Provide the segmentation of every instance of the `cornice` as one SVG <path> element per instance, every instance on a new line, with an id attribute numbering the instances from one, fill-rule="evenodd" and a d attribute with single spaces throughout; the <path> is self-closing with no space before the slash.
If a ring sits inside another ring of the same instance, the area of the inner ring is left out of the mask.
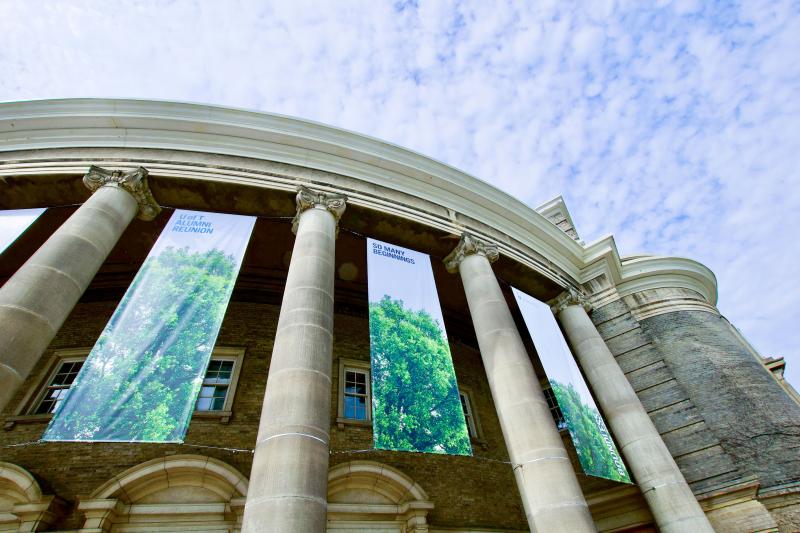
<path id="1" fill-rule="evenodd" d="M 471 227 L 473 219 L 508 236 L 508 242 L 496 241 L 501 253 L 530 267 L 564 286 L 583 283 L 598 273 L 607 273 L 616 284 L 628 284 L 647 277 L 669 275 L 703 294 L 712 304 L 716 302 L 716 281 L 710 271 L 698 263 L 680 258 L 652 258 L 632 264 L 621 260 L 611 237 L 586 246 L 572 239 L 534 209 L 515 198 L 476 178 L 431 158 L 377 139 L 309 121 L 278 115 L 204 105 L 161 101 L 106 99 L 67 99 L 9 103 L 0 103 L 0 152 L 21 151 L 54 148 L 135 148 L 175 150 L 245 157 L 304 167 L 349 177 L 364 183 L 363 191 L 372 190 L 375 185 L 414 196 L 447 209 L 451 220 L 438 224 L 482 236 L 481 227 Z M 357 191 L 348 191 L 348 198 L 378 208 L 382 205 L 380 200 L 368 200 Z M 231 173 L 218 173 L 216 179 L 244 183 L 254 181 L 252 177 L 230 178 Z M 406 211 L 409 217 L 419 216 L 412 210 L 393 204 L 394 212 Z M 532 257 L 526 249 L 541 254 L 549 264 Z M 35 174 L 37 165 L 30 165 L 28 170 Z M 157 170 L 149 164 L 151 174 Z M 297 185 L 286 183 L 286 189 Z"/>
<path id="2" fill-rule="evenodd" d="M 684 257 L 649 255 L 641 255 L 621 257 L 612 236 L 608 236 L 588 245 L 585 249 L 584 262 L 580 275 L 580 282 L 584 283 L 604 273 L 616 288 L 620 298 L 644 290 L 659 288 L 683 288 L 690 289 L 698 293 L 712 306 L 716 305 L 718 295 L 716 277 L 711 270 L 699 262 Z"/>

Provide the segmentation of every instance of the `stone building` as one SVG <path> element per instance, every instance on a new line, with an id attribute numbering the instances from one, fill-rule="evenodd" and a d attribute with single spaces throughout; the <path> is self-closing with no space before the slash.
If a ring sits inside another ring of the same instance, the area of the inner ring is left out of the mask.
<path id="1" fill-rule="evenodd" d="M 781 360 L 763 360 L 716 309 L 717 287 L 713 272 L 692 259 L 620 255 L 612 237 L 584 244 L 560 197 L 534 210 L 514 198 L 454 168 L 384 142 L 326 126 L 280 116 L 197 105 L 129 100 L 63 100 L 0 104 L 0 209 L 49 208 L 0 258 L 0 418 L 0 531 L 215 531 L 333 532 L 708 531 L 800 531 L 800 406 L 782 377 Z M 259 216 L 209 367 L 208 395 L 200 399 L 184 444 L 39 443 L 57 399 L 65 392 L 174 208 Z M 370 419 L 345 410 L 345 382 L 370 383 L 366 280 L 366 236 L 430 254 L 475 456 L 469 457 L 373 450 Z M 539 359 L 509 292 L 512 285 L 551 305 L 637 484 L 618 483 L 582 475 L 569 434 L 558 424 Z M 83 180 L 93 165 L 95 178 Z"/>

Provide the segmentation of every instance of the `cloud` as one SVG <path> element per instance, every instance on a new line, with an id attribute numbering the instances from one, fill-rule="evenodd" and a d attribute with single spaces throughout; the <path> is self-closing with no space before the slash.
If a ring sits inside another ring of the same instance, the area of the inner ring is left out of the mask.
<path id="1" fill-rule="evenodd" d="M 754 0 L 740 6 L 691 1 L 644 4 L 626 1 L 570 2 L 311 2 L 295 0 L 266 5 L 262 2 L 0 2 L 0 96 L 0 100 L 85 96 L 157 98 L 206 102 L 295 115 L 373 135 L 448 162 L 535 205 L 563 193 L 585 241 L 613 233 L 623 254 L 642 252 L 688 256 L 707 264 L 719 277 L 721 309 L 765 355 L 786 355 L 791 379 L 800 385 L 799 288 L 794 282 L 800 249 L 791 232 L 800 225 L 800 61 L 800 13 L 796 2 Z"/>

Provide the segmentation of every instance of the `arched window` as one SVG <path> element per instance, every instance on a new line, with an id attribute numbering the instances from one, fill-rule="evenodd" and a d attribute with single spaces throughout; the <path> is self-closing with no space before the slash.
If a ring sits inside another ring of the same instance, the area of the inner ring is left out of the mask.
<path id="1" fill-rule="evenodd" d="M 410 478 L 398 470 L 380 463 L 368 461 L 353 461 L 335 466 L 329 471 L 328 482 L 328 533 L 335 533 L 339 530 L 390 533 L 428 533 L 427 514 L 434 506 L 423 489 Z"/>
<path id="2" fill-rule="evenodd" d="M 248 483 L 247 479 L 230 465 L 216 459 L 199 455 L 178 455 L 152 460 L 133 467 L 108 481 L 92 493 L 90 499 L 81 501 L 78 508 L 87 517 L 83 528 L 112 532 L 190 531 L 194 533 L 208 532 L 223 533 L 239 531 L 241 523 Z"/>
<path id="3" fill-rule="evenodd" d="M 33 476 L 23 468 L 7 462 L 0 462 L 0 531 L 38 531 L 46 528 L 53 523 L 60 511 L 62 502 L 53 496 L 43 495 L 39 485 Z"/>

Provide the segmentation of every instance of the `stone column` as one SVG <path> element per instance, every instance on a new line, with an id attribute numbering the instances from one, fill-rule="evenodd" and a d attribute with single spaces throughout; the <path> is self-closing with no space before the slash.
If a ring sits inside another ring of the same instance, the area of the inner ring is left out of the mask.
<path id="1" fill-rule="evenodd" d="M 448 271 L 460 272 L 489 384 L 511 460 L 531 531 L 536 532 L 568 531 L 575 533 L 597 531 L 562 440 L 557 430 L 536 375 L 490 263 L 498 258 L 498 248 L 464 233 L 458 246 L 445 260 Z"/>
<path id="2" fill-rule="evenodd" d="M 714 531 L 669 451 L 626 377 L 587 314 L 585 298 L 575 291 L 569 291 L 558 298 L 553 308 L 563 328 L 575 355 L 590 384 L 633 475 L 648 503 L 660 531 L 666 533 L 692 532 L 698 533 Z"/>
<path id="3" fill-rule="evenodd" d="M 136 214 L 143 220 L 152 220 L 161 211 L 147 185 L 147 171 L 141 167 L 131 172 L 111 171 L 92 166 L 83 179 L 85 185 L 94 193 L 40 248 L 0 289 L 0 408 L 1 412 L 40 358 L 128 225 Z"/>
<path id="4" fill-rule="evenodd" d="M 297 213 L 293 226 L 296 237 L 286 283 L 272 354 L 243 520 L 243 533 L 323 533 L 326 529 L 332 354 L 333 300 L 337 223 L 345 208 L 346 196 L 321 193 L 301 187 L 297 195 Z"/>

